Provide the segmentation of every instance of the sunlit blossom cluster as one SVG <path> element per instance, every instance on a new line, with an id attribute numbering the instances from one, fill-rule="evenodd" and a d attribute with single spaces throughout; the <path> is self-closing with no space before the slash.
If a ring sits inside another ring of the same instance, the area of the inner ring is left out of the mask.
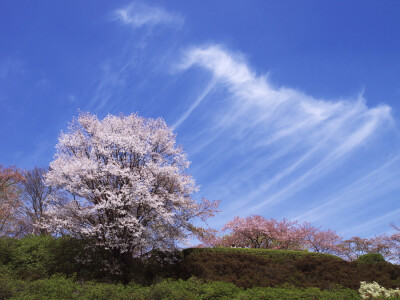
<path id="1" fill-rule="evenodd" d="M 362 281 L 359 290 L 360 296 L 364 299 L 373 299 L 392 298 L 396 298 L 400 296 L 400 292 L 399 288 L 393 289 L 387 289 L 381 286 L 376 282 L 368 283 L 364 281 Z"/>

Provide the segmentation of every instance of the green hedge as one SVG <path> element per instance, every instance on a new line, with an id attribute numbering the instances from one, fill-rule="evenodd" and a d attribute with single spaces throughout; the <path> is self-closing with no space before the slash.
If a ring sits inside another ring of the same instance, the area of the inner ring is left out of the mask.
<path id="1" fill-rule="evenodd" d="M 230 283 L 222 282 L 204 282 L 195 278 L 186 281 L 182 280 L 166 280 L 148 287 L 142 287 L 135 284 L 129 284 L 125 286 L 121 284 L 112 284 L 89 282 L 80 282 L 73 279 L 62 276 L 54 275 L 47 279 L 42 279 L 34 281 L 12 281 L 8 284 L 11 288 L 0 284 L 0 295 L 4 295 L 2 299 L 28 299 L 32 300 L 75 299 L 94 299 L 98 300 L 119 299 L 151 300 L 166 299 L 174 300 L 181 299 L 200 299 L 204 300 L 219 299 L 242 299 L 240 300 L 260 299 L 360 299 L 356 291 L 345 289 L 321 290 L 317 288 L 308 288 L 304 289 L 292 288 L 256 288 L 244 290 Z"/>
<path id="2" fill-rule="evenodd" d="M 321 289 L 330 289 L 337 285 L 356 290 L 360 287 L 360 281 L 370 282 L 375 281 L 387 288 L 394 288 L 400 286 L 400 266 L 384 262 L 369 264 L 345 261 L 329 255 L 315 255 L 296 251 L 244 249 L 226 248 L 205 248 L 201 249 L 188 249 L 183 251 L 184 258 L 180 265 L 180 277 L 188 280 L 192 275 L 205 280 L 230 282 L 240 287 L 249 288 L 260 286 L 267 286 L 274 287 L 284 284 L 288 284 L 298 287 L 317 287 Z"/>

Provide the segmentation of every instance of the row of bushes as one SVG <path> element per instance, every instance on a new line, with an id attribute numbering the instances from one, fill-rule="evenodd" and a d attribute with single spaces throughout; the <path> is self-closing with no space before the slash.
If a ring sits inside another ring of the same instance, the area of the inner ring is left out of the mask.
<path id="1" fill-rule="evenodd" d="M 384 262 L 379 262 L 380 258 L 375 255 L 364 256 L 359 262 L 348 262 L 331 255 L 300 251 L 227 248 L 196 248 L 177 252 L 169 255 L 161 252 L 154 252 L 152 257 L 144 261 L 133 260 L 128 273 L 128 278 L 124 278 L 124 283 L 133 282 L 143 285 L 150 285 L 167 278 L 187 280 L 193 276 L 206 281 L 222 281 L 234 284 L 238 287 L 244 288 L 263 287 L 274 287 L 286 284 L 302 288 L 315 287 L 328 290 L 338 285 L 357 290 L 361 281 L 371 282 L 375 281 L 387 288 L 394 288 L 400 286 L 400 266 Z M 75 258 L 84 258 L 83 254 L 88 254 L 82 241 L 68 237 L 55 238 L 50 236 L 33 236 L 20 239 L 0 238 L 0 264 L 12 271 L 15 278 L 22 280 L 30 280 L 45 279 L 54 274 L 74 275 L 78 281 L 87 281 L 94 280 L 105 283 L 122 282 L 121 278 L 106 271 L 102 253 L 94 252 L 89 255 L 90 260 L 83 263 Z"/>
<path id="2" fill-rule="evenodd" d="M 361 299 L 356 291 L 349 289 L 343 289 L 321 290 L 317 288 L 309 288 L 301 289 L 292 287 L 270 288 L 271 287 L 262 288 L 258 287 L 245 290 L 236 286 L 232 283 L 220 282 L 204 282 L 195 278 L 188 280 L 165 280 L 153 285 L 145 287 L 134 284 L 127 285 L 90 282 L 80 282 L 73 279 L 58 275 L 54 275 L 47 279 L 42 279 L 34 281 L 23 281 L 7 276 L 7 272 L 0 275 L 0 299 L 29 299 L 33 300 L 60 299 L 94 299 L 98 300 L 105 299 L 129 299 L 146 300 L 169 299 L 173 300 L 184 299 L 258 299 Z"/>

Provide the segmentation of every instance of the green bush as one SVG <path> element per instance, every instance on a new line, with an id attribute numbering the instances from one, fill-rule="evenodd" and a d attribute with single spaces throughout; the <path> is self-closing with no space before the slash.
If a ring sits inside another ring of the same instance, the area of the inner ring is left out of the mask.
<path id="1" fill-rule="evenodd" d="M 84 241 L 67 236 L 56 238 L 49 235 L 39 235 L 37 236 L 28 236 L 20 239 L 4 238 L 0 238 L 0 264 L 4 264 L 8 266 L 16 272 L 20 278 L 33 280 L 47 277 L 53 274 L 60 273 L 68 275 L 77 274 L 79 278 L 88 279 L 110 278 L 110 274 L 101 270 L 104 266 L 100 250 L 90 252 L 84 249 Z M 87 260 L 83 264 L 81 260 Z"/>
<path id="2" fill-rule="evenodd" d="M 93 282 L 85 282 L 81 284 L 79 291 L 79 295 L 76 295 L 77 299 L 91 299 L 96 300 L 103 299 L 107 300 L 108 299 L 132 299 L 132 295 L 135 290 L 141 288 L 136 284 L 130 284 L 126 285 L 118 284 L 103 283 Z"/>
<path id="3" fill-rule="evenodd" d="M 210 282 L 206 283 L 201 280 L 194 278 L 185 281 L 183 280 L 166 280 L 148 287 L 139 288 L 130 295 L 130 299 L 147 300 L 157 300 L 166 299 L 171 300 L 180 299 L 184 300 L 189 299 L 201 299 L 205 300 L 218 299 L 234 299 L 243 289 L 236 287 L 233 283 L 219 282 Z"/>
<path id="4" fill-rule="evenodd" d="M 15 269 L 22 278 L 36 279 L 43 278 L 50 275 L 49 268 L 56 265 L 54 252 L 52 251 L 54 240 L 51 236 L 29 236 L 18 241 L 12 253 L 12 259 L 9 264 Z"/>
<path id="5" fill-rule="evenodd" d="M 192 249 L 184 250 L 184 258 L 177 269 L 180 278 L 187 279 L 193 276 L 209 281 L 219 281 L 230 282 L 240 287 L 248 288 L 268 286 L 275 287 L 284 284 L 288 284 L 295 287 L 317 287 L 321 289 L 330 289 L 337 285 L 357 290 L 361 281 L 375 281 L 387 288 L 393 288 L 400 285 L 400 266 L 384 262 L 376 263 L 372 265 L 345 261 L 329 255 L 309 255 L 292 253 L 298 251 L 284 251 L 281 255 L 274 251 L 259 251 L 267 255 L 253 255 L 258 249 L 225 250 L 221 248 L 204 249 Z M 272 253 L 277 256 L 282 255 L 278 258 L 266 257 Z"/>
<path id="6" fill-rule="evenodd" d="M 283 299 L 287 300 L 310 299 L 321 299 L 329 300 L 338 299 L 342 300 L 361 299 L 356 291 L 349 289 L 324 290 L 322 291 L 317 288 L 304 288 L 306 289 L 294 288 L 287 289 L 281 288 L 274 288 L 268 287 L 264 288 L 256 287 L 258 288 L 249 289 L 238 294 L 235 299 L 247 300 L 256 299 L 263 300 L 261 299 L 272 300 Z"/>
<path id="7" fill-rule="evenodd" d="M 56 273 L 62 273 L 68 275 L 78 272 L 85 268 L 76 259 L 79 254 L 83 252 L 83 246 L 80 241 L 67 236 L 58 238 L 47 235 L 41 235 L 37 236 L 29 236 L 18 240 L 14 248 L 10 265 L 17 271 L 21 278 L 34 279 L 44 278 Z"/>
<path id="8" fill-rule="evenodd" d="M 11 299 L 30 299 L 34 300 L 66 299 L 77 299 L 73 295 L 79 292 L 79 286 L 71 279 L 64 276 L 53 275 L 49 278 L 44 279 L 40 279 L 33 281 L 26 281 L 23 290 L 16 293 L 14 295 Z"/>
<path id="9" fill-rule="evenodd" d="M 18 242 L 18 240 L 14 238 L 2 237 L 0 239 L 0 264 L 7 264 L 11 262 L 13 256 L 13 252 Z"/>
<path id="10" fill-rule="evenodd" d="M 9 298 L 13 295 L 20 289 L 23 287 L 23 282 L 20 280 L 16 279 L 14 275 L 16 275 L 7 266 L 1 265 L 0 266 L 0 300 Z"/>
<path id="11" fill-rule="evenodd" d="M 364 263 L 370 263 L 368 264 L 374 263 L 385 262 L 385 260 L 383 256 L 379 253 L 368 253 L 370 254 L 365 254 L 358 257 L 357 262 Z"/>
<path id="12" fill-rule="evenodd" d="M 13 294 L 13 295 L 10 299 L 52 300 L 55 299 L 89 299 L 98 300 L 105 299 L 103 300 L 114 299 L 131 299 L 131 295 L 138 286 L 134 285 L 111 284 L 91 282 L 83 282 L 77 281 L 72 277 L 67 277 L 63 275 L 52 275 L 50 278 L 24 282 L 23 288 Z"/>

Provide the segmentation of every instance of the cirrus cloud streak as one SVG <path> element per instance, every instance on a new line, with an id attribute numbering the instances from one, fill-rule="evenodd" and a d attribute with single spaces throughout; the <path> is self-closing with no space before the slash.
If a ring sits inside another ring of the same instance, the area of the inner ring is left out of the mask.
<path id="1" fill-rule="evenodd" d="M 213 94 L 208 85 L 202 94 L 188 110 L 182 113 L 176 126 L 183 126 L 194 113 L 194 108 L 201 109 L 201 105 L 213 107 L 213 103 L 220 102 L 224 103 L 210 113 L 207 123 L 204 124 L 203 135 L 199 134 L 195 152 L 200 154 L 210 148 L 219 149 L 202 164 L 198 166 L 198 172 L 208 166 L 217 173 L 210 189 L 218 189 L 230 202 L 229 208 L 223 212 L 227 215 L 236 214 L 239 210 L 242 215 L 259 212 L 278 204 L 290 203 L 297 194 L 319 182 L 323 177 L 348 167 L 343 163 L 352 164 L 352 158 L 356 152 L 370 143 L 371 139 L 376 138 L 392 120 L 390 107 L 383 104 L 372 108 L 368 107 L 363 96 L 359 95 L 353 99 L 328 100 L 315 98 L 296 89 L 274 86 L 266 75 L 259 75 L 254 72 L 243 55 L 235 53 L 219 45 L 212 44 L 200 47 L 193 47 L 186 50 L 177 68 L 182 71 L 197 69 L 211 74 L 211 84 L 217 86 L 221 92 Z M 224 171 L 217 171 L 224 165 Z M 239 164 L 228 163 L 234 161 Z"/>

